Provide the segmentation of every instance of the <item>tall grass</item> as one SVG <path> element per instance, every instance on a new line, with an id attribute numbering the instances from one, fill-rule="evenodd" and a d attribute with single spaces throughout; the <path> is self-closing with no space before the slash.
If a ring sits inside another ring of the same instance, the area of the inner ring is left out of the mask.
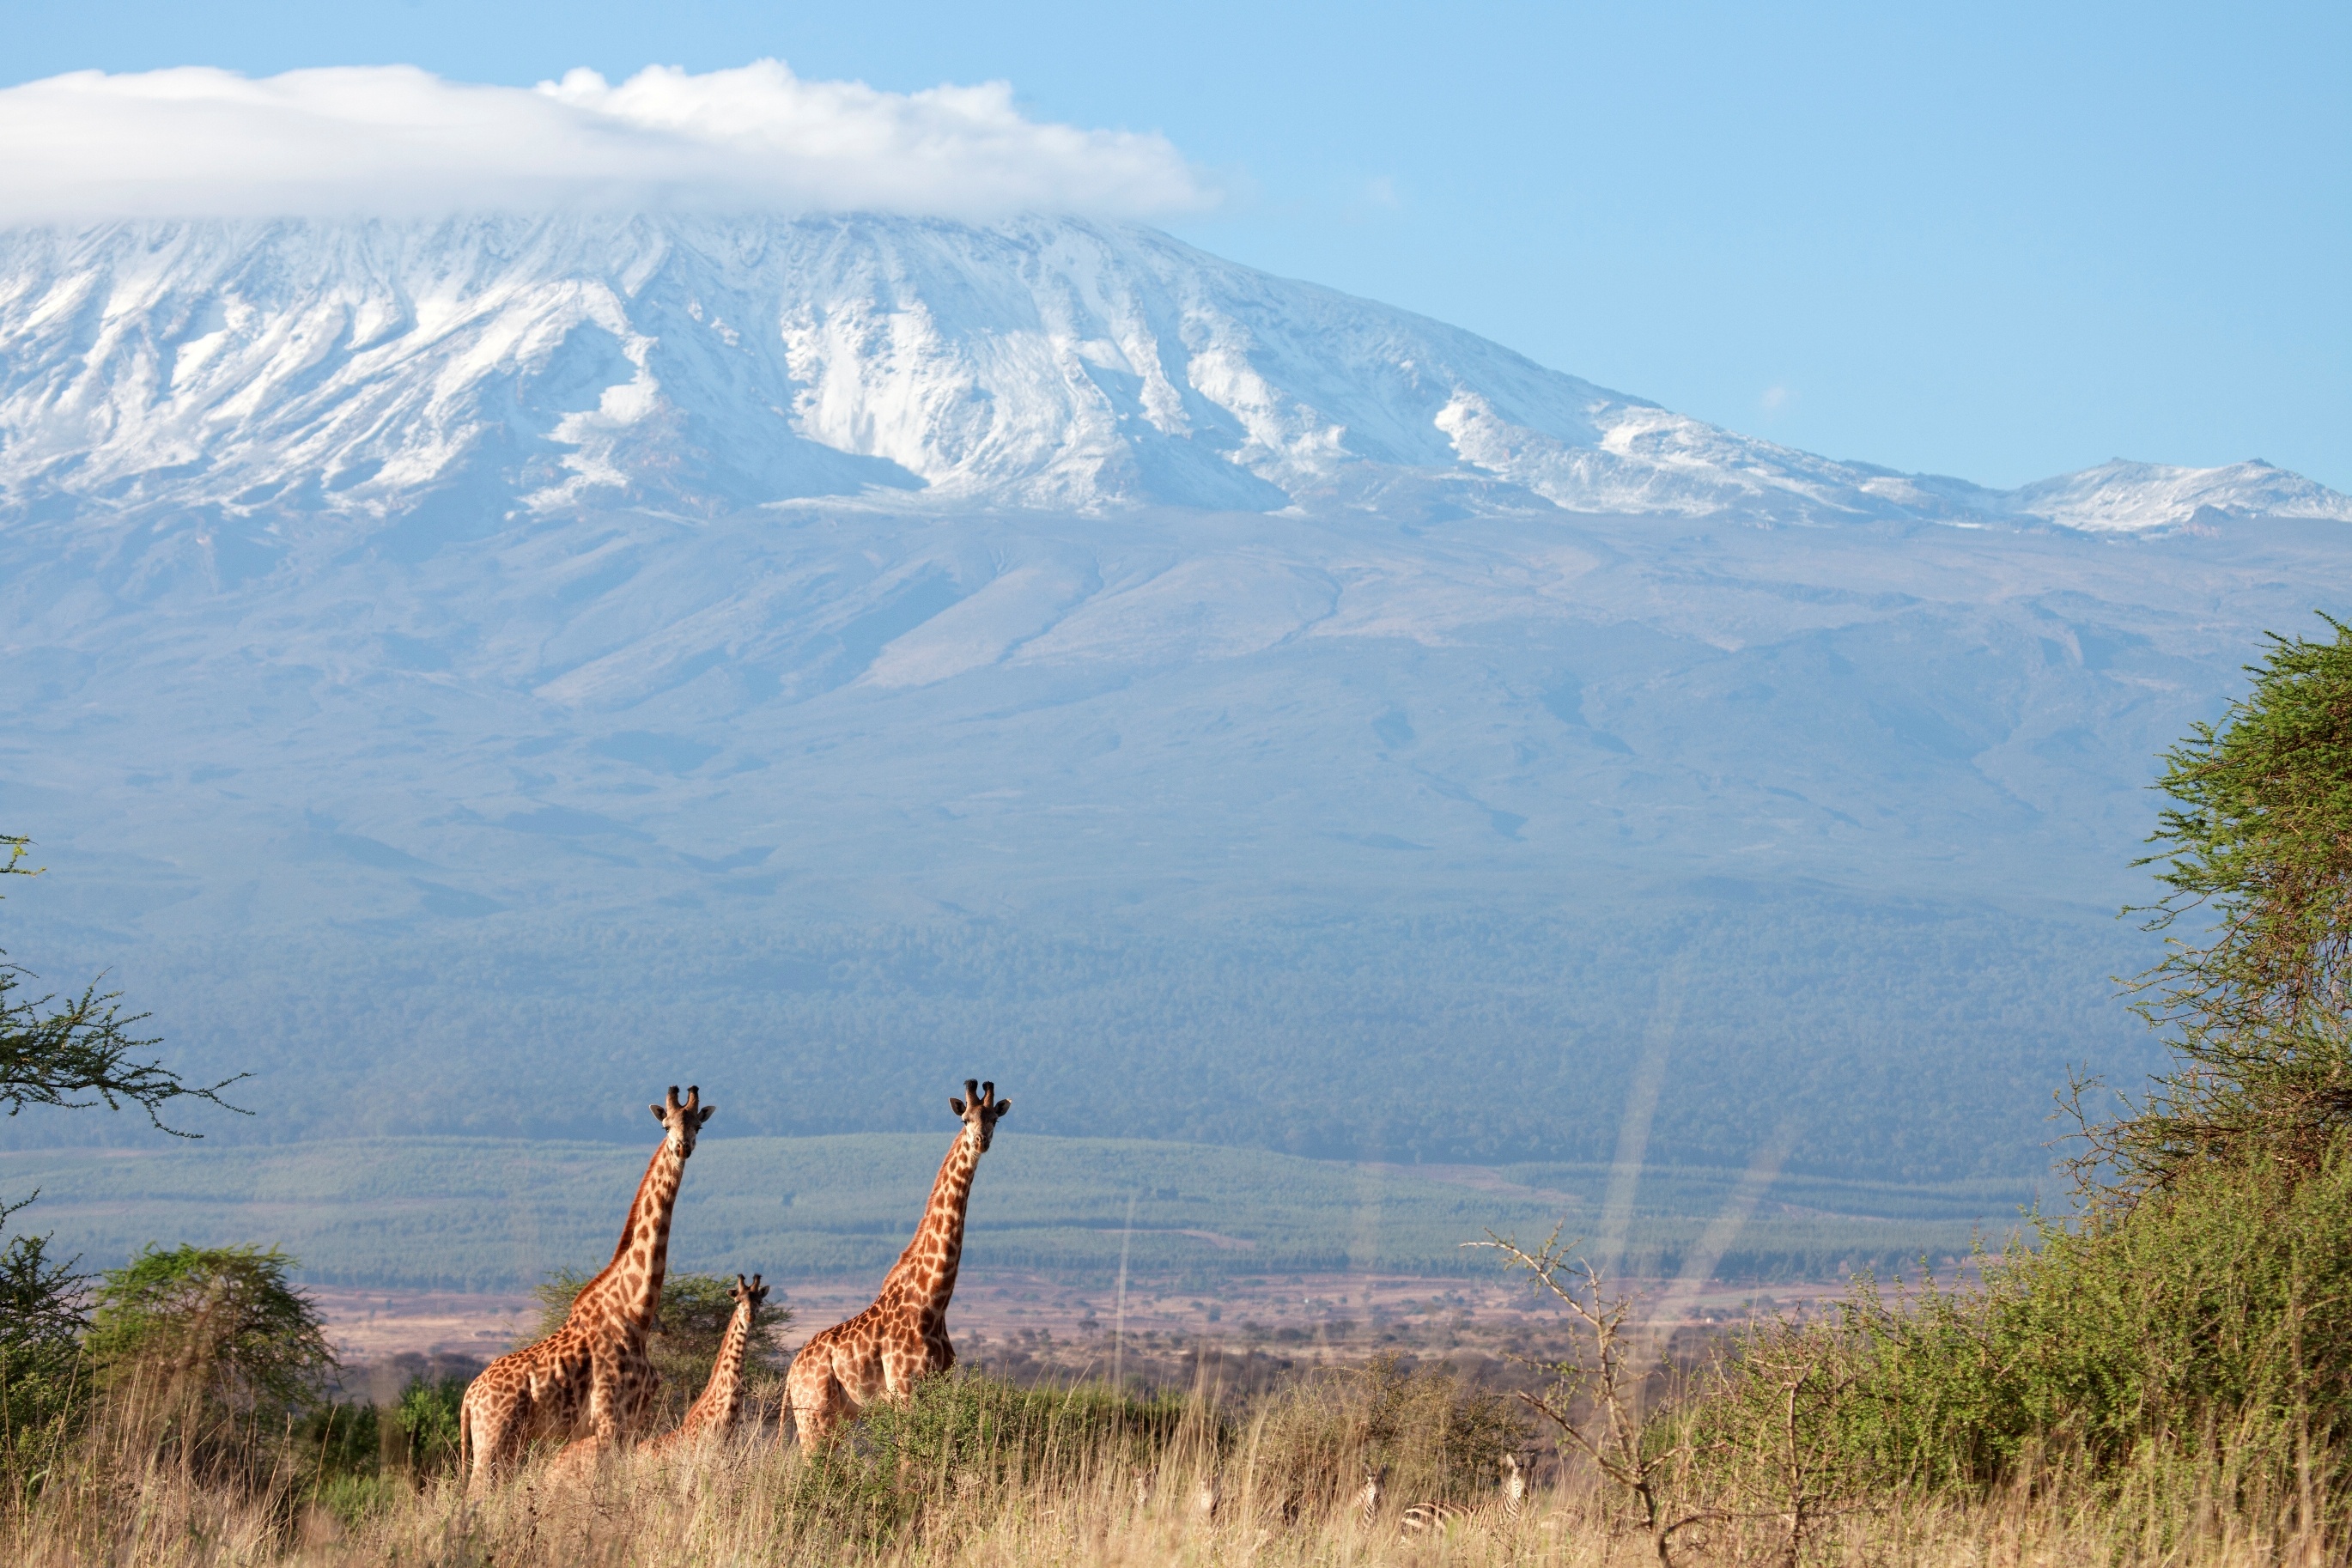
<path id="1" fill-rule="evenodd" d="M 1622 1509 L 1584 1473 L 1555 1469 L 1513 1519 L 1490 1484 L 1454 1483 L 1470 1513 L 1440 1536 L 1407 1534 L 1400 1516 L 1418 1488 L 1396 1464 L 1386 1505 L 1367 1518 L 1341 1486 L 1301 1487 L 1300 1476 L 1379 1454 L 1467 1455 L 1479 1404 L 1441 1374 L 1391 1367 L 1375 1377 L 1308 1383 L 1248 1407 L 1223 1408 L 1206 1389 L 1183 1397 L 1133 1399 L 1097 1386 L 1051 1391 L 964 1375 L 933 1382 L 905 1407 L 875 1411 L 831 1453 L 805 1457 L 772 1428 L 670 1456 L 629 1452 L 583 1481 L 557 1481 L 541 1458 L 511 1482 L 470 1497 L 450 1470 L 325 1475 L 285 1435 L 251 1431 L 200 1466 L 187 1449 L 156 1443 L 130 1389 L 110 1393 L 69 1454 L 13 1500 L 0 1522 L 0 1560 L 26 1564 L 540 1564 L 928 1563 L 1018 1568 L 1066 1564 L 1544 1563 L 1587 1568 L 1654 1561 L 1648 1541 L 1622 1527 Z M 2290 1497 L 2232 1484 L 2224 1446 L 2200 1458 L 2179 1451 L 2127 1484 L 2053 1458 L 1985 1487 L 1898 1482 L 1822 1510 L 1799 1552 L 1802 1562 L 1901 1564 L 2055 1563 L 2299 1564 L 2339 1561 Z M 1707 1517 L 1676 1539 L 1675 1563 L 1710 1565 L 1788 1561 L 1786 1522 L 1725 1470 L 1696 1467 L 1677 1502 Z"/>

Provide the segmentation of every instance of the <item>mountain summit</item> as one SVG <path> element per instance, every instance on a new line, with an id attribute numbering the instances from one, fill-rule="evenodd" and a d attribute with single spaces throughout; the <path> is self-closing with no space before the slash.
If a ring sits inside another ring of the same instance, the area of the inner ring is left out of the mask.
<path id="1" fill-rule="evenodd" d="M 1041 217 L 986 226 L 878 216 L 734 219 L 572 216 L 405 221 L 151 222 L 0 234 L 0 516 L 203 508 L 267 551 L 322 530 L 339 540 L 398 525 L 393 547 L 415 552 L 531 514 L 616 504 L 700 514 L 821 497 L 883 499 L 890 505 L 1089 512 L 1146 505 L 1255 511 L 1359 505 L 1404 488 L 1456 492 L 1441 505 L 1541 505 L 1590 513 L 1737 513 L 1760 520 L 2037 520 L 2081 528 L 2143 530 L 2208 514 L 2352 519 L 2352 500 L 2259 462 L 2202 471 L 2119 462 L 2009 491 L 1822 458 L 1726 431 L 1544 367 L 1476 336 L 1406 312 L 1223 261 L 1146 227 Z"/>
<path id="2" fill-rule="evenodd" d="M 1081 222 L 576 217 L 155 223 L 0 232 L 0 820 L 58 872 L 1 905 L 8 961 L 50 975 L 109 971 L 192 1075 L 257 1071 L 274 1135 L 479 1129 L 628 1136 L 653 1072 L 727 1084 L 735 1132 L 892 1129 L 978 1062 L 1022 1085 L 1037 1131 L 1231 1142 L 1354 1158 L 1609 1161 L 1628 1085 L 1662 1081 L 1651 1160 L 1741 1168 L 1802 1126 L 1790 1169 L 1937 1181 L 2042 1168 L 2045 1086 L 2074 1062 L 2127 1074 L 2137 1037 L 2100 979 L 2143 962 L 2111 911 L 2137 893 L 2150 756 L 2224 703 L 2263 630 L 2297 627 L 2352 574 L 2352 500 L 2262 464 L 2195 471 L 2117 463 L 2009 492 L 1827 460 L 1735 435 L 1568 376 L 1427 319 L 1219 261 L 1149 229 Z"/>

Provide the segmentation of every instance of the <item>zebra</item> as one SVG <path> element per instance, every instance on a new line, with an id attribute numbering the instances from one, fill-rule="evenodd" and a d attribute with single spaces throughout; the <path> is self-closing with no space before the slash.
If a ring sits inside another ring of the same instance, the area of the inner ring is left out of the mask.
<path id="1" fill-rule="evenodd" d="M 1401 1515 L 1401 1528 L 1409 1534 L 1440 1533 L 1471 1518 L 1478 1510 L 1473 1505 L 1446 1501 L 1429 1501 L 1409 1505 Z M 1515 1522 L 1525 1516 L 1533 1455 L 1516 1452 L 1506 1453 L 1501 1459 L 1504 1481 L 1500 1506 L 1503 1519 Z"/>
<path id="2" fill-rule="evenodd" d="M 1503 1514 L 1507 1520 L 1517 1521 L 1525 1515 L 1536 1455 L 1533 1450 L 1507 1452 L 1502 1458 L 1505 1475 L 1502 1506 Z"/>

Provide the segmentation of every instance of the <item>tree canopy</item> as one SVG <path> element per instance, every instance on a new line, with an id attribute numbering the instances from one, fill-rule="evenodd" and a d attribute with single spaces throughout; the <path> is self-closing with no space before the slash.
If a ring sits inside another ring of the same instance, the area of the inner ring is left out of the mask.
<path id="1" fill-rule="evenodd" d="M 2331 638 L 2273 637 L 2247 694 L 2167 752 L 2157 787 L 2171 797 L 2145 860 L 2167 892 L 2147 913 L 2150 929 L 2171 931 L 2201 915 L 2211 923 L 2200 936 L 2169 936 L 2165 959 L 2131 983 L 2136 1005 L 2176 1051 L 2175 1063 L 2132 1113 L 2093 1131 L 2094 1163 L 2106 1172 L 2107 1191 L 2126 1198 L 2168 1184 L 2193 1163 L 2263 1153 L 2312 1170 L 2352 1118 L 2352 627 L 2324 616 Z"/>
<path id="2" fill-rule="evenodd" d="M 56 995 L 19 996 L 23 982 L 35 977 L 0 954 L 0 1101 L 13 1118 L 31 1104 L 69 1109 L 140 1107 L 157 1128 L 178 1136 L 195 1136 L 164 1123 L 161 1109 L 175 1100 L 199 1100 L 236 1111 L 218 1093 L 237 1079 L 193 1085 L 147 1055 L 160 1041 L 133 1033 L 145 1015 L 121 1016 L 119 994 L 85 986 L 79 996 L 59 1005 Z M 88 1276 L 76 1272 L 77 1260 L 52 1258 L 46 1237 L 16 1235 L 0 1253 L 0 1442 L 58 1417 L 68 1406 L 79 1364 Z M 30 842 L 22 837 L 0 834 L 0 876 L 35 876 L 39 869 L 23 865 Z M 33 1194 L 12 1203 L 0 1198 L 0 1224 L 32 1201 Z"/>
<path id="3" fill-rule="evenodd" d="M 121 1268 L 104 1272 L 86 1342 L 92 1360 L 110 1384 L 143 1377 L 173 1405 L 196 1405 L 238 1413 L 282 1414 L 311 1403 L 335 1363 L 316 1306 L 290 1283 L 295 1260 L 277 1250 L 250 1247 L 204 1248 L 184 1245 L 169 1250 L 150 1246 Z"/>

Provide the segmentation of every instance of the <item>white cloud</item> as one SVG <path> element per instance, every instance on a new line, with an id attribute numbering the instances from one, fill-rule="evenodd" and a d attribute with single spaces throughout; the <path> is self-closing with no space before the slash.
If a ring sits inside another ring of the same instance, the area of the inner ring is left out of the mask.
<path id="1" fill-rule="evenodd" d="M 1165 137 L 1034 121 L 1020 112 L 1005 82 L 893 94 L 854 82 L 802 80 L 778 60 L 699 75 L 651 67 L 616 86 L 584 69 L 533 89 L 450 82 L 411 66 L 305 69 L 257 79 L 204 67 L 132 74 L 72 73 L 0 90 L 0 222 L 148 216 L 388 215 L 574 205 L 782 210 L 880 210 L 978 218 L 1033 210 L 1141 216 L 1204 208 L 1214 193 Z"/>

